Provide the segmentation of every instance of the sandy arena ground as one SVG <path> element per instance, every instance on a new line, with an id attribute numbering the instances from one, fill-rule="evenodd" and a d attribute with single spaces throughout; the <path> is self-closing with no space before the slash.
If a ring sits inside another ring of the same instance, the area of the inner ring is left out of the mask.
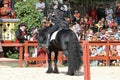
<path id="1" fill-rule="evenodd" d="M 57 74 L 47 74 L 45 73 L 47 69 L 45 66 L 45 68 L 41 67 L 30 67 L 24 68 L 26 67 L 21 68 L 15 67 L 16 68 L 5 66 L 0 66 L 0 78 L 1 78 L 0 80 L 84 80 L 84 76 L 83 67 L 80 73 L 75 76 L 71 76 L 65 75 L 67 71 L 67 67 L 59 67 L 59 72 L 61 73 Z M 120 67 L 92 67 L 90 68 L 91 70 L 91 80 L 120 80 Z"/>

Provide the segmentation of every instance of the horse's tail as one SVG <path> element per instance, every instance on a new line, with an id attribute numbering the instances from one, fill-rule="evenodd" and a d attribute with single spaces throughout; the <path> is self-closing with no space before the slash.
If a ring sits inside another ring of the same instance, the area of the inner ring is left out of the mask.
<path id="1" fill-rule="evenodd" d="M 82 53 L 82 48 L 75 34 L 73 32 L 70 36 L 70 41 L 68 45 L 69 46 L 68 49 L 69 52 L 68 57 L 68 62 L 69 64 L 67 65 L 71 66 L 71 67 L 74 71 L 79 70 L 82 64 L 82 59 L 81 58 L 83 51 Z"/>

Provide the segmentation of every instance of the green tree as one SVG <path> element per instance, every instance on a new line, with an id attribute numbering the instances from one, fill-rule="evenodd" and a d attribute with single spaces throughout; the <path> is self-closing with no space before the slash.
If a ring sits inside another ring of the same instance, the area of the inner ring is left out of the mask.
<path id="1" fill-rule="evenodd" d="M 35 8 L 35 5 L 37 0 L 27 0 L 23 2 L 23 1 L 16 2 L 15 7 L 15 9 L 16 17 L 21 20 L 17 23 L 19 24 L 24 22 L 28 25 L 28 29 L 29 29 L 33 26 L 35 26 L 39 28 L 40 28 L 40 19 L 39 21 L 40 17 L 41 14 L 38 12 L 37 11 Z"/>

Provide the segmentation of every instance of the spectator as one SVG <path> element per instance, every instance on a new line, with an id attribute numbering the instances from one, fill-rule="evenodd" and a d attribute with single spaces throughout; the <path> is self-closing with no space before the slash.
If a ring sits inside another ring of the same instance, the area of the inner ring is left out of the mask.
<path id="1" fill-rule="evenodd" d="M 118 31 L 114 36 L 116 39 L 117 37 L 119 41 L 120 39 L 120 30 L 118 30 Z"/>
<path id="2" fill-rule="evenodd" d="M 90 18 L 91 16 L 94 23 L 95 23 L 97 19 L 97 11 L 95 6 L 93 7 L 92 7 L 88 14 L 89 14 Z"/>
<path id="3" fill-rule="evenodd" d="M 115 10 L 115 21 L 119 26 L 120 24 L 120 2 L 118 2 Z"/>
<path id="4" fill-rule="evenodd" d="M 31 54 L 31 57 L 37 57 L 38 51 L 37 46 L 32 47 L 34 46 L 30 46 L 29 49 L 30 50 L 32 51 L 28 52 Z M 31 36 L 30 41 L 32 41 L 36 40 L 36 38 L 37 32 L 36 34 L 37 29 L 34 25 L 30 30 L 31 32 Z M 33 50 L 33 48 L 34 48 L 34 49 Z"/>
<path id="5" fill-rule="evenodd" d="M 105 56 L 106 55 L 106 51 L 105 46 L 98 46 L 97 49 L 97 56 Z M 101 66 L 105 66 L 105 61 L 103 60 L 98 60 L 98 65 Z"/>
<path id="6" fill-rule="evenodd" d="M 96 56 L 97 55 L 97 51 L 96 47 L 91 47 L 91 56 Z"/>
<path id="7" fill-rule="evenodd" d="M 66 17 L 67 17 L 71 18 L 70 5 L 69 1 L 67 0 L 63 0 L 63 4 L 64 10 L 65 13 L 64 13 Z"/>
<path id="8" fill-rule="evenodd" d="M 39 0 L 39 3 L 36 4 L 36 10 L 43 15 L 42 16 L 41 18 L 40 16 L 40 19 L 41 21 L 44 15 L 45 5 L 46 4 L 42 1 L 44 0 Z"/>
<path id="9" fill-rule="evenodd" d="M 112 19 L 113 17 L 113 12 L 112 7 L 111 9 L 109 4 L 107 4 L 105 11 L 106 16 L 106 20 L 109 24 Z"/>
<path id="10" fill-rule="evenodd" d="M 114 29 L 114 28 L 118 26 L 114 19 L 111 19 L 110 23 L 109 24 L 110 28 Z"/>
<path id="11" fill-rule="evenodd" d="M 76 11 L 75 9 L 73 17 L 73 22 L 81 20 L 80 19 L 80 14 L 77 9 Z"/>
<path id="12" fill-rule="evenodd" d="M 93 35 L 93 31 L 94 30 L 90 29 L 86 31 L 86 40 L 91 41 L 91 39 Z"/>
<path id="13" fill-rule="evenodd" d="M 0 10 L 1 14 L 0 12 L 1 16 L 1 18 L 6 18 L 4 19 L 9 18 L 15 18 L 15 15 L 13 10 L 8 6 L 8 2 L 4 1 L 4 3 L 2 4 L 4 4 L 2 8 Z"/>
<path id="14" fill-rule="evenodd" d="M 23 24 L 20 24 L 17 31 L 16 32 L 16 38 L 17 38 L 16 42 L 23 43 L 24 43 L 24 42 L 27 38 L 27 30 L 26 32 L 27 25 L 25 23 L 21 23 Z"/>
<path id="15" fill-rule="evenodd" d="M 1 57 L 5 56 L 3 54 L 3 49 L 1 45 L 1 40 L 0 42 L 0 57 Z"/>
<path id="16" fill-rule="evenodd" d="M 118 55 L 117 46 L 113 45 L 112 47 L 111 45 L 110 56 L 117 56 Z"/>
<path id="17" fill-rule="evenodd" d="M 104 9 L 102 4 L 100 4 L 97 10 L 97 19 L 98 21 L 102 19 L 100 18 L 105 18 L 105 9 Z"/>
<path id="18" fill-rule="evenodd" d="M 114 46 L 111 46 L 110 52 L 110 56 L 118 56 L 117 46 L 113 45 Z M 118 60 L 110 60 L 111 65 L 117 65 L 118 63 L 117 64 Z"/>
<path id="19" fill-rule="evenodd" d="M 103 29 L 107 30 L 109 27 L 109 25 L 107 21 L 106 20 L 102 27 L 102 29 Z"/>
<path id="20" fill-rule="evenodd" d="M 73 30 L 76 34 L 78 38 L 79 35 L 80 27 L 80 22 L 78 21 L 77 20 L 75 25 L 73 25 Z"/>
<path id="21" fill-rule="evenodd" d="M 94 25 L 98 27 L 98 31 L 100 32 L 103 25 L 102 21 L 100 19 L 97 24 Z"/>
<path id="22" fill-rule="evenodd" d="M 98 32 L 98 27 L 97 26 L 93 26 L 89 28 L 92 29 L 94 34 L 97 32 Z"/>
<path id="23" fill-rule="evenodd" d="M 42 22 L 41 26 L 42 24 L 42 28 L 48 27 L 47 26 L 46 24 L 47 22 L 45 19 L 40 22 Z"/>
<path id="24" fill-rule="evenodd" d="M 31 31 L 31 36 L 30 41 L 32 41 L 36 40 L 36 38 L 37 32 L 36 34 L 37 29 L 34 25 L 32 28 L 31 26 L 30 33 Z"/>
<path id="25" fill-rule="evenodd" d="M 89 17 L 87 24 L 90 26 L 88 27 L 92 27 L 94 23 L 92 17 Z"/>

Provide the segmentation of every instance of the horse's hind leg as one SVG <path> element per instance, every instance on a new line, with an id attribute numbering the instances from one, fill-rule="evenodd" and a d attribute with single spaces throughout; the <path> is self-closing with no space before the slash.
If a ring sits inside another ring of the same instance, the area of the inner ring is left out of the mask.
<path id="1" fill-rule="evenodd" d="M 51 55 L 51 51 L 47 51 L 48 59 L 48 69 L 46 73 L 52 73 L 53 71 L 52 64 Z"/>
<path id="2" fill-rule="evenodd" d="M 58 51 L 55 51 L 54 62 L 55 63 L 54 67 L 54 71 L 53 72 L 55 73 L 59 73 L 57 65 L 58 59 Z"/>
<path id="3" fill-rule="evenodd" d="M 67 57 L 66 58 L 68 57 L 68 52 L 69 51 L 65 50 L 63 52 L 63 57 Z M 64 65 L 67 66 L 68 65 L 67 60 L 68 59 L 62 61 L 63 66 Z"/>
<path id="4" fill-rule="evenodd" d="M 73 66 L 74 60 L 73 54 L 72 56 L 70 52 L 68 55 L 68 70 L 67 75 L 69 75 L 73 76 L 74 74 L 74 66 L 75 68 L 74 64 Z"/>

